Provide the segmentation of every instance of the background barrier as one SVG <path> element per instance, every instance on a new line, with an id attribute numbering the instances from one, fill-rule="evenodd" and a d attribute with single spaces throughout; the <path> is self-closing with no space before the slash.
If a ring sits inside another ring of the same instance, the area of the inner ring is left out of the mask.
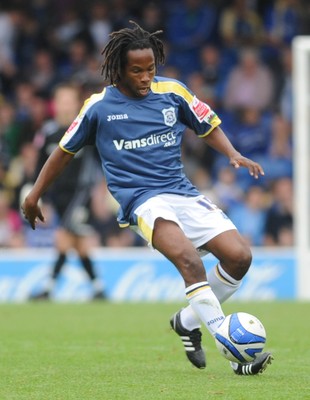
<path id="1" fill-rule="evenodd" d="M 105 283 L 109 298 L 113 301 L 147 301 L 151 302 L 164 301 L 185 301 L 183 282 L 174 266 L 157 252 L 149 249 L 134 248 L 110 249 L 99 249 L 93 252 L 93 256 L 98 273 Z M 298 298 L 297 281 L 296 257 L 293 249 L 281 249 L 270 250 L 260 249 L 253 249 L 253 262 L 251 268 L 238 292 L 234 295 L 233 300 L 292 300 Z M 42 290 L 50 272 L 52 263 L 56 255 L 52 249 L 4 250 L 0 249 L 0 302 L 23 302 L 27 300 L 30 294 Z M 90 299 L 92 292 L 92 288 L 74 253 L 71 253 L 54 290 L 52 298 L 56 301 L 86 301 Z M 216 262 L 212 255 L 208 255 L 203 258 L 207 271 L 213 267 Z"/>

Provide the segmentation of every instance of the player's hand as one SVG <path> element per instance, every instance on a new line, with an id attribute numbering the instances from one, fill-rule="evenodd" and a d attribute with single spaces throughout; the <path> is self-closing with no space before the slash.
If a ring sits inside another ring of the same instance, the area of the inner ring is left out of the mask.
<path id="1" fill-rule="evenodd" d="M 43 215 L 40 207 L 39 207 L 37 202 L 32 202 L 27 196 L 21 207 L 24 216 L 26 220 L 27 219 L 33 230 L 35 230 L 36 224 L 40 219 L 43 222 L 45 222 L 45 219 Z"/>
<path id="2" fill-rule="evenodd" d="M 252 161 L 252 160 L 242 156 L 243 155 L 237 155 L 230 158 L 230 164 L 235 168 L 243 167 L 248 168 L 250 175 L 254 177 L 256 179 L 258 179 L 260 175 L 264 176 L 264 171 L 262 167 L 259 163 Z"/>

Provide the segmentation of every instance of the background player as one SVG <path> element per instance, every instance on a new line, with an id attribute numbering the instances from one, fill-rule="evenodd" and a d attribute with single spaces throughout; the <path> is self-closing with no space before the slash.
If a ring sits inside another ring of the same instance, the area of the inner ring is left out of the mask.
<path id="1" fill-rule="evenodd" d="M 100 166 L 98 162 L 98 157 L 93 148 L 88 146 L 81 150 L 69 166 L 44 196 L 44 201 L 52 205 L 57 214 L 59 221 L 59 226 L 55 234 L 55 246 L 58 253 L 49 278 L 43 291 L 30 297 L 34 299 L 48 299 L 66 261 L 68 251 L 73 249 L 77 252 L 80 262 L 92 284 L 94 299 L 102 299 L 106 297 L 103 287 L 103 282 L 96 274 L 90 252 L 94 230 L 89 223 L 90 214 L 89 205 L 93 187 L 98 181 L 98 173 Z M 54 109 L 54 118 L 44 125 L 41 132 L 43 143 L 40 153 L 38 164 L 38 173 L 57 145 L 61 138 L 77 114 L 81 106 L 81 94 L 78 86 L 67 83 L 60 85 L 55 88 L 52 105 Z"/>

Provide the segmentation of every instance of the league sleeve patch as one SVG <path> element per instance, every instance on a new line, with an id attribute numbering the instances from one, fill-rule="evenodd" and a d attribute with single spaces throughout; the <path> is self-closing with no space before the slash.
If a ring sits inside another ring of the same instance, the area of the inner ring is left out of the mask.
<path id="1" fill-rule="evenodd" d="M 81 121 L 76 118 L 71 124 L 63 136 L 60 142 L 62 146 L 65 146 L 67 144 L 74 134 L 80 122 Z"/>
<path id="2" fill-rule="evenodd" d="M 209 123 L 209 121 L 213 118 L 214 114 L 214 113 L 209 106 L 205 103 L 194 97 L 191 103 L 190 102 L 190 107 L 196 117 L 199 121 L 200 122 L 205 121 Z"/>
<path id="3" fill-rule="evenodd" d="M 67 134 L 68 133 L 74 129 L 78 123 L 79 122 L 75 120 L 75 121 L 72 122 L 70 126 L 67 130 Z"/>

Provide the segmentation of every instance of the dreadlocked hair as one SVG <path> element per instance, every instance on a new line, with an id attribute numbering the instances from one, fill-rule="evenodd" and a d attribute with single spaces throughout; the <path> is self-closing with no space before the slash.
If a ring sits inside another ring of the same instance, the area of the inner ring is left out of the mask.
<path id="1" fill-rule="evenodd" d="M 154 53 L 156 68 L 159 64 L 163 65 L 165 61 L 164 46 L 162 41 L 156 36 L 162 32 L 161 30 L 151 33 L 142 29 L 135 21 L 128 21 L 134 25 L 133 29 L 126 28 L 110 33 L 110 40 L 101 53 L 105 58 L 102 68 L 102 74 L 106 80 L 113 84 L 117 83 L 120 80 L 122 68 L 125 66 L 127 53 L 129 50 L 146 49 L 151 48 Z"/>

